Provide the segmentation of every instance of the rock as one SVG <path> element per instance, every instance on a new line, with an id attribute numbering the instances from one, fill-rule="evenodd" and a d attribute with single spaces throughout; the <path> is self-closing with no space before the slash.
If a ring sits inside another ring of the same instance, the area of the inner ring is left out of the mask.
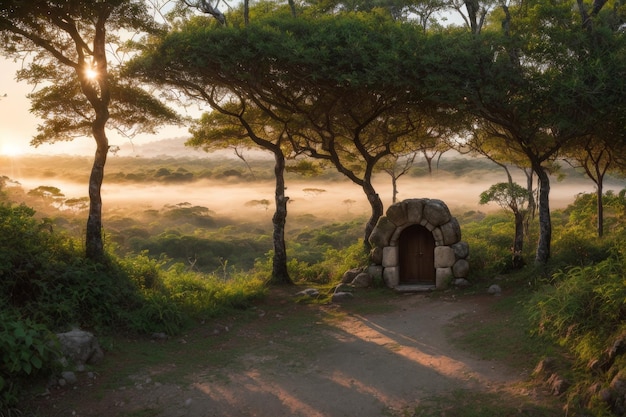
<path id="1" fill-rule="evenodd" d="M 354 268 L 345 272 L 342 277 L 341 282 L 345 284 L 350 283 L 362 272 L 361 268 Z"/>
<path id="2" fill-rule="evenodd" d="M 441 200 L 431 199 L 425 204 L 423 211 L 423 216 L 431 225 L 435 226 L 439 226 L 446 223 L 450 221 L 452 217 L 448 208 Z"/>
<path id="3" fill-rule="evenodd" d="M 339 302 L 343 301 L 350 300 L 353 298 L 353 294 L 349 292 L 337 292 L 333 294 L 332 298 L 332 302 Z"/>
<path id="4" fill-rule="evenodd" d="M 373 247 L 370 253 L 370 262 L 376 265 L 381 265 L 383 261 L 383 248 L 381 247 Z"/>
<path id="5" fill-rule="evenodd" d="M 469 281 L 467 279 L 463 278 L 456 278 L 453 283 L 456 287 L 463 288 L 469 287 L 471 285 Z"/>
<path id="6" fill-rule="evenodd" d="M 434 264 L 435 268 L 449 268 L 453 266 L 456 260 L 454 251 L 451 247 L 445 246 L 437 246 L 434 250 Z"/>
<path id="7" fill-rule="evenodd" d="M 464 259 L 458 259 L 454 264 L 452 268 L 453 275 L 457 278 L 464 278 L 468 276 L 469 272 L 470 266 L 468 261 Z"/>
<path id="8" fill-rule="evenodd" d="M 407 218 L 406 204 L 393 204 L 386 210 L 386 215 L 387 219 L 397 226 L 401 226 L 407 223 L 408 219 Z"/>
<path id="9" fill-rule="evenodd" d="M 372 286 L 373 282 L 373 278 L 368 273 L 362 272 L 355 277 L 351 283 L 354 287 L 362 288 L 366 288 Z"/>
<path id="10" fill-rule="evenodd" d="M 460 226 L 456 218 L 451 218 L 448 222 L 440 226 L 440 229 L 442 233 L 443 245 L 451 245 L 455 244 L 459 242 L 461 238 L 461 231 Z"/>
<path id="11" fill-rule="evenodd" d="M 165 340 L 169 339 L 169 337 L 166 333 L 160 332 L 158 333 L 153 333 L 151 336 L 152 339 L 157 340 Z"/>
<path id="12" fill-rule="evenodd" d="M 454 250 L 456 258 L 459 259 L 466 259 L 469 255 L 469 246 L 467 242 L 462 241 L 451 245 L 449 246 Z"/>
<path id="13" fill-rule="evenodd" d="M 295 296 L 307 296 L 313 298 L 319 296 L 319 290 L 318 290 L 314 288 L 308 288 L 306 289 L 301 291 L 295 294 Z"/>
<path id="14" fill-rule="evenodd" d="M 72 385 L 77 384 L 78 380 L 74 372 L 69 371 L 65 371 L 61 373 L 61 379 L 62 379 L 68 384 Z"/>
<path id="15" fill-rule="evenodd" d="M 390 240 L 392 236 L 396 229 L 396 225 L 389 220 L 386 216 L 381 216 L 376 225 L 369 238 L 369 241 L 373 247 L 383 247 L 388 246 Z"/>
<path id="16" fill-rule="evenodd" d="M 78 329 L 75 329 L 69 332 L 56 334 L 59 342 L 62 354 L 72 362 L 78 364 L 94 364 L 99 362 L 103 359 L 104 354 L 97 340 L 92 333 Z"/>
<path id="17" fill-rule="evenodd" d="M 367 269 L 367 273 L 372 277 L 373 283 L 380 282 L 382 282 L 383 278 L 383 267 L 380 265 L 370 265 Z"/>
<path id="18" fill-rule="evenodd" d="M 427 199 L 408 199 L 410 200 L 405 200 L 407 216 L 407 220 L 412 223 L 417 224 L 421 223 L 422 217 L 424 204 L 429 200 Z"/>
<path id="19" fill-rule="evenodd" d="M 495 296 L 500 296 L 502 291 L 500 286 L 496 284 L 494 284 L 489 287 L 487 292 Z"/>

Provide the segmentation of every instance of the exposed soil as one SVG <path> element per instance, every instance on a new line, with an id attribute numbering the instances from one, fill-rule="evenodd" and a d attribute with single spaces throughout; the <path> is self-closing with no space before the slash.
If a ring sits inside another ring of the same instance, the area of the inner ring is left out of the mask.
<path id="1" fill-rule="evenodd" d="M 125 340 L 108 352 L 105 364 L 94 369 L 97 378 L 89 380 L 84 372 L 75 388 L 56 389 L 36 402 L 39 416 L 153 416 L 174 417 L 243 416 L 276 417 L 280 416 L 339 417 L 413 416 L 417 406 L 432 398 L 449 396 L 456 392 L 495 393 L 513 409 L 519 403 L 519 415 L 529 415 L 522 409 L 530 404 L 542 401 L 542 396 L 525 383 L 534 364 L 529 363 L 527 369 L 512 369 L 505 363 L 484 360 L 455 346 L 450 340 L 450 326 L 455 322 L 454 331 L 463 332 L 463 323 L 475 323 L 492 318 L 490 306 L 494 301 L 492 296 L 432 297 L 421 294 L 387 297 L 358 297 L 342 305 L 304 305 L 293 302 L 290 294 L 274 293 L 262 305 L 250 312 L 215 323 L 207 323 L 190 334 L 160 342 Z"/>

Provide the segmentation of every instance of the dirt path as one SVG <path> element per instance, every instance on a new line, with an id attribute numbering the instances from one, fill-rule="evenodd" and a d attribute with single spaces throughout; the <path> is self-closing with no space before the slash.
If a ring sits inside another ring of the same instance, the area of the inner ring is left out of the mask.
<path id="1" fill-rule="evenodd" d="M 60 394 L 53 393 L 42 406 L 42 415 L 175 417 L 242 416 L 275 417 L 283 416 L 340 417 L 412 416 L 416 406 L 425 399 L 465 390 L 528 398 L 529 393 L 519 385 L 525 379 L 524 372 L 508 369 L 504 364 L 480 359 L 450 344 L 445 329 L 453 320 L 482 320 L 488 316 L 492 297 L 470 297 L 457 300 L 432 299 L 423 295 L 410 295 L 356 308 L 349 306 L 303 306 L 288 302 L 273 306 L 260 306 L 253 318 L 241 323 L 229 323 L 230 330 L 213 337 L 198 331 L 179 339 L 172 339 L 160 345 L 144 343 L 163 353 L 160 360 L 142 365 L 123 382 L 110 375 L 115 368 L 106 371 L 94 386 L 77 388 Z"/>

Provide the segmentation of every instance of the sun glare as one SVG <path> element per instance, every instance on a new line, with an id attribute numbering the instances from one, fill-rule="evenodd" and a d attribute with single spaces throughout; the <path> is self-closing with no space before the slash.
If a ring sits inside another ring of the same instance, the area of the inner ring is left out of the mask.
<path id="1" fill-rule="evenodd" d="M 9 156 L 11 157 L 20 155 L 22 152 L 21 148 L 19 146 L 9 143 L 1 143 L 0 146 L 0 154 L 3 156 Z"/>
<path id="2" fill-rule="evenodd" d="M 85 70 L 85 74 L 87 78 L 91 80 L 95 80 L 98 76 L 98 72 L 94 69 L 92 68 L 88 68 Z"/>

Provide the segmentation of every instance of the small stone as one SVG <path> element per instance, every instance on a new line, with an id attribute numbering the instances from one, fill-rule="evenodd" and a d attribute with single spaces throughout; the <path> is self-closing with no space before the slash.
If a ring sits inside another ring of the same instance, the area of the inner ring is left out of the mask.
<path id="1" fill-rule="evenodd" d="M 77 383 L 77 378 L 74 372 L 69 371 L 65 371 L 61 373 L 61 379 L 63 379 L 65 380 L 67 384 L 73 385 Z"/>
<path id="2" fill-rule="evenodd" d="M 315 297 L 319 296 L 319 290 L 318 290 L 314 288 L 308 288 L 304 290 L 297 293 L 296 296 L 302 296 Z"/>
<path id="3" fill-rule="evenodd" d="M 492 284 L 488 289 L 488 293 L 493 295 L 496 296 L 500 296 L 502 291 L 500 286 L 496 284 Z"/>
<path id="4" fill-rule="evenodd" d="M 159 340 L 165 340 L 169 339 L 169 337 L 166 333 L 160 332 L 156 333 L 154 333 L 151 335 L 152 339 Z"/>
<path id="5" fill-rule="evenodd" d="M 353 298 L 353 294 L 349 292 L 337 292 L 333 294 L 332 299 L 333 302 L 339 302 L 352 299 Z"/>
<path id="6" fill-rule="evenodd" d="M 459 278 L 454 280 L 454 285 L 457 287 L 461 288 L 465 288 L 470 286 L 470 282 L 466 279 L 462 278 Z"/>
<path id="7" fill-rule="evenodd" d="M 185 400 L 185 407 L 190 407 L 193 401 L 191 398 L 189 398 Z"/>

